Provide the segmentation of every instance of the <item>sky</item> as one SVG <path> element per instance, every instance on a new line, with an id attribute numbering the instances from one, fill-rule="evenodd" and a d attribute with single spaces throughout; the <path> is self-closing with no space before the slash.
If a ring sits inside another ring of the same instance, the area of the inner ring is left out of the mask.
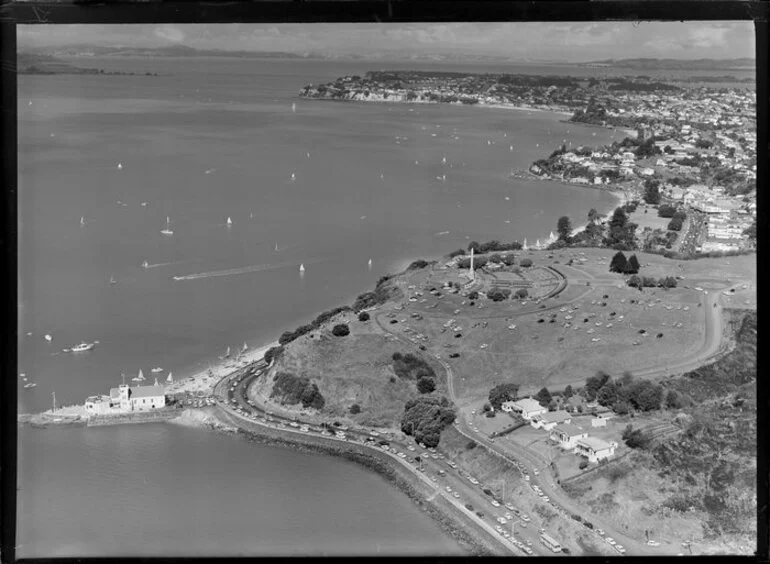
<path id="1" fill-rule="evenodd" d="M 515 60 L 576 62 L 614 58 L 674 58 L 681 59 L 754 57 L 754 27 L 750 22 L 623 22 L 549 23 L 518 22 L 512 23 L 382 24 L 142 24 L 107 25 L 95 24 L 52 25 L 19 25 L 18 29 L 18 47 L 53 47 L 84 44 L 112 46 L 153 47 L 184 45 L 201 49 L 340 53 L 361 55 L 390 52 L 409 52 L 417 54 L 457 54 L 505 56 Z"/>

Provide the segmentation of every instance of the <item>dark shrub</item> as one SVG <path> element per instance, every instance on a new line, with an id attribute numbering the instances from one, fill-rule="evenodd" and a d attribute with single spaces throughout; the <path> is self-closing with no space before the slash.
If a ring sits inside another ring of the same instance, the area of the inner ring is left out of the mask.
<path id="1" fill-rule="evenodd" d="M 339 337 L 349 335 L 350 331 L 348 325 L 344 324 L 336 324 L 332 330 L 332 334 Z"/>
<path id="2" fill-rule="evenodd" d="M 533 263 L 531 259 L 527 258 L 524 258 L 520 260 L 520 266 L 525 267 L 531 267 Z"/>
<path id="3" fill-rule="evenodd" d="M 364 322 L 369 320 L 371 315 L 367 312 L 363 311 L 361 312 L 360 312 L 358 316 L 358 320 Z"/>
<path id="4" fill-rule="evenodd" d="M 430 393 L 435 390 L 435 381 L 431 378 L 423 377 L 418 380 L 416 385 L 418 391 L 422 394 Z"/>
<path id="5" fill-rule="evenodd" d="M 361 412 L 361 408 L 359 404 L 353 404 L 350 408 L 350 413 L 355 415 Z"/>

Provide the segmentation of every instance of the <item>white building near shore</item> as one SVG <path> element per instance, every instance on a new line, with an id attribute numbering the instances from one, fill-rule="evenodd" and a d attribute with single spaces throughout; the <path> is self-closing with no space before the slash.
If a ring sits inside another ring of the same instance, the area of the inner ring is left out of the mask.
<path id="1" fill-rule="evenodd" d="M 92 396 L 86 399 L 85 406 L 87 415 L 98 415 L 121 414 L 142 411 L 148 411 L 165 407 L 166 403 L 165 396 L 166 389 L 160 385 L 144 386 L 131 386 L 122 384 L 116 388 L 111 388 L 109 396 Z"/>

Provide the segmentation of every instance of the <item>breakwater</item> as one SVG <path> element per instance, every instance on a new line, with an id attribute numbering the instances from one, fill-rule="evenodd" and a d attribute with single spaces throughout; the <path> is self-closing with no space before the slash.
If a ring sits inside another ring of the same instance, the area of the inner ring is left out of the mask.
<path id="1" fill-rule="evenodd" d="M 180 415 L 180 411 L 174 407 L 169 409 L 161 409 L 144 412 L 136 412 L 106 415 L 92 416 L 87 419 L 87 427 L 110 425 L 129 424 L 148 423 L 164 421 L 174 418 Z"/>

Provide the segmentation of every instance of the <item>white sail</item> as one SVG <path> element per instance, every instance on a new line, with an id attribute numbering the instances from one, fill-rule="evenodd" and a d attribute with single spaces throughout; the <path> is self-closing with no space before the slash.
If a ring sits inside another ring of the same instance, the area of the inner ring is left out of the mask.
<path id="1" fill-rule="evenodd" d="M 231 221 L 231 217 L 228 216 L 227 221 L 227 225 L 229 226 L 233 224 L 232 219 Z"/>
<path id="2" fill-rule="evenodd" d="M 145 260 L 144 262 L 143 260 L 142 267 L 144 268 L 148 268 L 149 266 L 149 264 L 147 260 Z"/>
<path id="3" fill-rule="evenodd" d="M 171 383 L 173 382 L 173 379 L 172 374 L 170 371 L 167 377 L 166 382 Z"/>
<path id="4" fill-rule="evenodd" d="M 299 268 L 300 273 L 303 273 L 305 270 L 304 264 L 301 264 Z"/>
<path id="5" fill-rule="evenodd" d="M 229 357 L 231 352 L 231 350 L 229 346 L 228 345 L 225 355 L 225 357 Z"/>
<path id="6" fill-rule="evenodd" d="M 446 157 L 442 157 L 442 164 L 446 164 L 447 160 L 446 161 Z"/>
<path id="7" fill-rule="evenodd" d="M 293 113 L 296 112 L 296 103 L 293 103 L 292 106 L 292 111 Z"/>
<path id="8" fill-rule="evenodd" d="M 527 250 L 528 246 L 527 245 L 527 240 L 525 237 L 523 244 L 523 250 Z"/>
<path id="9" fill-rule="evenodd" d="M 279 252 L 279 250 L 278 243 L 276 242 L 274 250 L 276 251 L 274 252 Z"/>
<path id="10" fill-rule="evenodd" d="M 152 385 L 156 386 L 160 386 L 159 385 L 157 378 L 157 376 L 154 380 L 154 384 Z"/>
<path id="11" fill-rule="evenodd" d="M 145 378 L 141 369 L 140 368 L 138 374 L 137 378 L 140 380 L 144 380 Z"/>
<path id="12" fill-rule="evenodd" d="M 537 238 L 535 248 L 538 248 L 538 250 L 541 246 L 539 238 L 538 240 Z"/>
<path id="13" fill-rule="evenodd" d="M 173 232 L 170 228 L 170 220 L 169 216 L 167 216 L 166 221 L 166 228 L 160 232 L 163 234 L 166 235 L 173 235 Z"/>
<path id="14" fill-rule="evenodd" d="M 122 169 L 122 163 L 118 163 L 117 168 L 118 169 L 120 169 L 118 170 Z"/>
<path id="15" fill-rule="evenodd" d="M 291 175 L 291 179 L 292 181 L 296 180 L 296 176 L 295 173 L 292 173 Z"/>
<path id="16" fill-rule="evenodd" d="M 372 261 L 371 257 L 368 261 L 368 267 L 371 268 L 372 266 Z"/>
<path id="17" fill-rule="evenodd" d="M 81 226 L 85 225 L 85 223 L 84 216 L 81 216 L 80 220 L 80 224 Z"/>
<path id="18" fill-rule="evenodd" d="M 248 350 L 248 346 L 246 342 L 245 341 L 242 348 L 242 352 L 246 352 L 244 351 Z"/>
<path id="19" fill-rule="evenodd" d="M 552 231 L 550 232 L 549 241 L 555 241 L 556 239 L 556 237 Z"/>

